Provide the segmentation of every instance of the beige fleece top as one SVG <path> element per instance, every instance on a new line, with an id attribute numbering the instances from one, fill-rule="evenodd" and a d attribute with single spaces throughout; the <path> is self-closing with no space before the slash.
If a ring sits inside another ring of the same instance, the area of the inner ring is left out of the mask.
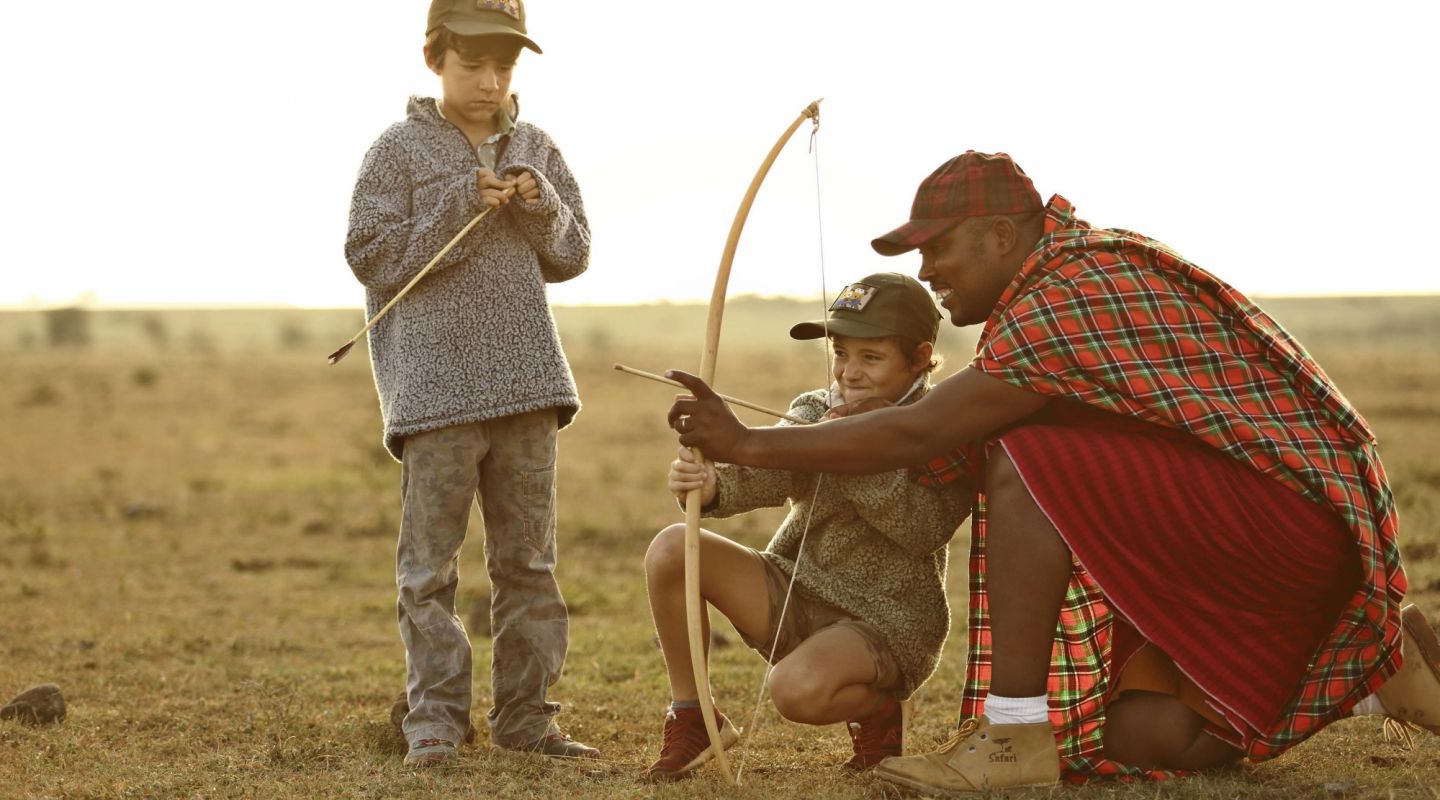
<path id="1" fill-rule="evenodd" d="M 719 518 L 791 502 L 791 509 L 762 555 L 792 577 L 803 532 L 805 537 L 796 584 L 812 596 L 876 626 L 902 670 L 901 698 L 908 697 L 935 671 L 949 629 L 950 617 L 945 591 L 948 542 L 968 514 L 973 496 L 957 482 L 938 487 L 921 486 L 901 470 L 870 475 L 814 474 L 716 464 L 716 497 L 704 515 Z M 817 422 L 827 409 L 827 391 L 817 390 L 797 396 L 789 408 L 791 415 Z"/>

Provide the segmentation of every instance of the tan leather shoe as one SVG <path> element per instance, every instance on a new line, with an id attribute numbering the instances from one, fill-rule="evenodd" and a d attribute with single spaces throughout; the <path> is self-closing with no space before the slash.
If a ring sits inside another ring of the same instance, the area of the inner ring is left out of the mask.
<path id="1" fill-rule="evenodd" d="M 1403 665 L 1376 693 L 1389 718 L 1420 727 L 1440 735 L 1440 641 L 1419 608 L 1412 604 L 1401 609 Z"/>
<path id="2" fill-rule="evenodd" d="M 982 716 L 965 720 L 953 738 L 935 752 L 916 756 L 887 758 L 874 769 L 875 776 L 919 791 L 933 793 L 965 793 L 1007 788 L 1054 785 L 1059 782 L 1060 770 L 1058 751 L 1049 722 L 997 725 Z"/>

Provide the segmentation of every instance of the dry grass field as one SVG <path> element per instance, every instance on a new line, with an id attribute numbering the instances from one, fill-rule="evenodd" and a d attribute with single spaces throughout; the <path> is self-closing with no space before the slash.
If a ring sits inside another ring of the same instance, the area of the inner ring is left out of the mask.
<path id="1" fill-rule="evenodd" d="M 840 773 L 849 744 L 839 726 L 820 729 L 784 723 L 766 705 L 758 721 L 749 721 L 763 667 L 729 630 L 711 671 L 719 704 L 756 731 L 744 754 L 744 788 L 730 789 L 711 771 L 673 788 L 639 786 L 634 778 L 658 748 L 667 694 L 644 595 L 641 555 L 654 532 L 679 516 L 663 482 L 674 444 L 662 418 L 673 390 L 613 372 L 614 360 L 651 370 L 695 367 L 705 319 L 701 307 L 557 309 L 585 408 L 560 437 L 560 580 L 572 612 L 572 644 L 565 678 L 554 690 L 569 732 L 604 749 L 605 761 L 580 767 L 479 747 L 464 749 L 456 769 L 415 773 L 400 766 L 403 744 L 388 724 L 389 704 L 403 685 L 403 655 L 394 623 L 392 566 L 400 469 L 380 448 L 377 404 L 363 347 L 336 368 L 323 362 L 361 320 L 359 311 L 96 312 L 78 321 L 15 311 L 0 318 L 0 703 L 36 682 L 59 683 L 70 705 L 65 723 L 38 729 L 0 722 L 0 798 L 625 797 L 895 797 L 879 781 Z M 1376 428 L 1399 505 L 1412 600 L 1440 618 L 1440 298 L 1274 300 L 1264 304 L 1307 344 Z M 1425 736 L 1410 753 L 1384 743 L 1375 717 L 1339 723 L 1279 759 L 1224 774 L 1156 784 L 1102 784 L 1017 795 L 1087 798 L 1334 797 L 1440 798 L 1440 737 Z M 820 351 L 784 337 L 789 323 L 818 314 L 819 305 L 755 300 L 730 304 L 719 365 L 721 390 L 774 407 L 825 379 Z M 956 623 L 941 672 L 919 692 L 909 748 L 929 749 L 953 727 L 963 659 L 964 529 L 955 539 L 951 591 Z M 489 591 L 480 559 L 478 519 L 473 521 L 459 598 L 476 649 L 476 719 L 487 708 L 489 643 L 482 631 Z M 763 546 L 779 517 L 770 511 L 716 526 L 746 544 Z M 952 331 L 942 343 L 954 367 L 965 363 L 969 340 Z"/>

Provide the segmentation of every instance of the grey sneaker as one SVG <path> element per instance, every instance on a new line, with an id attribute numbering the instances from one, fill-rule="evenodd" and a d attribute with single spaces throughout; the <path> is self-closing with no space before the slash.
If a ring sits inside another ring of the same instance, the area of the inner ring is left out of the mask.
<path id="1" fill-rule="evenodd" d="M 444 739 L 421 739 L 410 745 L 409 750 L 404 759 L 404 765 L 414 767 L 432 767 L 455 762 L 458 758 L 458 752 L 455 744 Z"/>
<path id="2" fill-rule="evenodd" d="M 561 758 L 588 759 L 598 759 L 601 753 L 598 749 L 576 741 L 563 732 L 557 731 L 544 736 L 528 745 L 516 749 L 529 752 L 539 753 L 548 757 Z"/>
<path id="3" fill-rule="evenodd" d="M 402 691 L 392 705 L 390 712 L 390 721 L 393 728 L 403 738 L 404 734 L 403 727 L 403 722 L 409 711 L 407 694 Z M 472 721 L 467 718 L 467 725 L 463 738 L 463 742 L 468 745 L 473 745 L 476 739 L 476 730 Z"/>

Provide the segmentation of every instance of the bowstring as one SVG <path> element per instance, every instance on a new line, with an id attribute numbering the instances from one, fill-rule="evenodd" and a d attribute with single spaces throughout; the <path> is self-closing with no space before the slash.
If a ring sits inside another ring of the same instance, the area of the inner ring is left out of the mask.
<path id="1" fill-rule="evenodd" d="M 803 557 L 805 543 L 814 514 L 824 473 L 815 473 L 815 482 L 782 607 L 774 627 L 774 633 L 766 660 L 766 669 L 756 694 L 756 700 L 749 718 L 749 725 L 743 729 L 745 746 L 740 750 L 735 777 L 736 786 L 740 785 L 750 742 L 756 733 L 769 679 L 774 667 L 774 658 Z M 827 408 L 829 403 L 829 389 L 833 368 L 828 325 L 828 294 L 825 263 L 819 151 L 817 136 L 820 122 L 816 119 L 810 134 L 809 151 L 813 156 L 816 198 L 816 216 L 820 278 L 821 319 L 825 335 L 822 339 L 826 370 L 824 382 Z"/>

